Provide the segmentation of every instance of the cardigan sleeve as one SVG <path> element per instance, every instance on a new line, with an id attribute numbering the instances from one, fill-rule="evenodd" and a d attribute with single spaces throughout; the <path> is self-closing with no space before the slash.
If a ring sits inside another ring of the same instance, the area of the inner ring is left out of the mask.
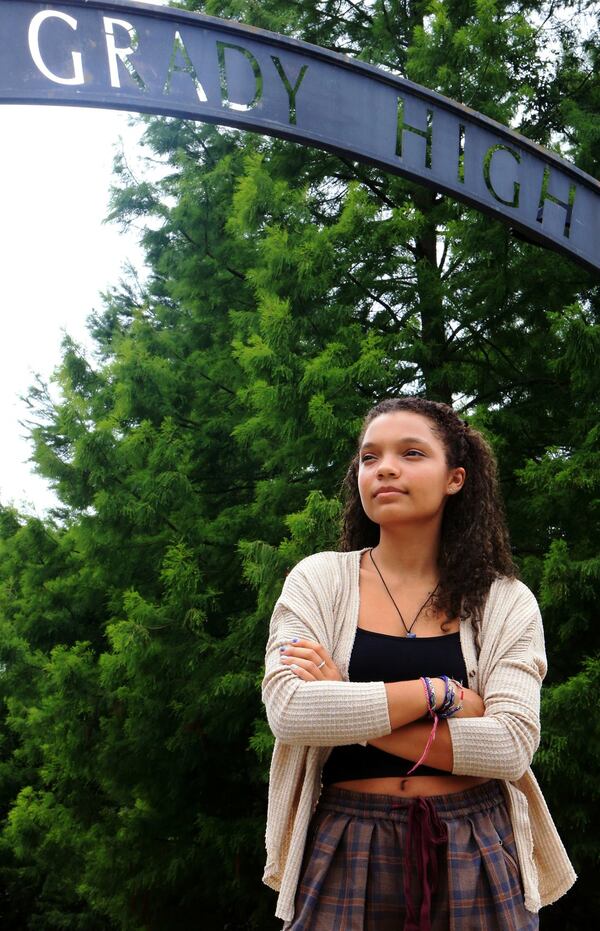
<path id="1" fill-rule="evenodd" d="M 391 733 L 385 682 L 307 681 L 299 679 L 289 667 L 281 663 L 279 648 L 283 641 L 295 637 L 307 639 L 320 643 L 332 654 L 334 604 L 336 599 L 335 575 L 325 561 L 321 561 L 317 579 L 314 570 L 314 556 L 296 566 L 288 576 L 271 618 L 265 661 L 265 674 L 262 684 L 262 695 L 270 728 L 275 736 L 284 743 L 312 746 L 333 746 L 356 743 Z"/>
<path id="2" fill-rule="evenodd" d="M 522 777 L 531 764 L 540 739 L 540 699 L 541 685 L 547 669 L 542 622 L 535 596 L 521 583 L 515 582 L 510 586 L 506 586 L 494 608 L 494 631 L 490 642 L 484 640 L 480 657 L 480 693 L 485 705 L 484 717 L 477 718 L 448 718 L 453 751 L 453 773 L 515 781 Z"/>

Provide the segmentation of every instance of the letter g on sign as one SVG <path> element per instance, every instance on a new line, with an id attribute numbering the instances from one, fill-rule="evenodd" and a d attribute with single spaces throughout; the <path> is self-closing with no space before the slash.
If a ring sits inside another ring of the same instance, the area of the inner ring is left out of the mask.
<path id="1" fill-rule="evenodd" d="M 83 69 L 82 55 L 78 52 L 72 52 L 73 69 L 74 73 L 72 77 L 63 77 L 56 74 L 48 68 L 42 56 L 39 42 L 41 25 L 47 20 L 52 18 L 61 20 L 75 31 L 78 26 L 77 20 L 67 14 L 53 10 L 39 11 L 32 19 L 29 28 L 28 38 L 30 51 L 35 65 L 44 76 L 55 83 L 63 85 L 83 85 L 85 81 Z"/>

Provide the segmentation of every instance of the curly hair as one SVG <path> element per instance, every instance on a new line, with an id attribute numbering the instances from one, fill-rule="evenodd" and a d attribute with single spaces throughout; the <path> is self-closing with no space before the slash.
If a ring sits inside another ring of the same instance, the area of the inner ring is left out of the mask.
<path id="1" fill-rule="evenodd" d="M 344 507 L 340 549 L 346 551 L 376 546 L 379 541 L 379 525 L 370 520 L 362 507 L 358 486 L 359 450 L 368 426 L 377 417 L 383 414 L 402 412 L 416 413 L 426 418 L 443 444 L 449 468 L 463 467 L 467 475 L 460 493 L 447 499 L 442 520 L 438 565 L 440 576 L 434 605 L 450 619 L 460 617 L 468 619 L 478 628 L 487 594 L 493 580 L 499 576 L 516 577 L 516 569 L 512 559 L 504 511 L 498 488 L 496 460 L 490 446 L 480 433 L 461 420 L 453 409 L 445 404 L 415 397 L 403 397 L 383 401 L 370 410 L 363 421 L 357 449 L 342 484 Z"/>

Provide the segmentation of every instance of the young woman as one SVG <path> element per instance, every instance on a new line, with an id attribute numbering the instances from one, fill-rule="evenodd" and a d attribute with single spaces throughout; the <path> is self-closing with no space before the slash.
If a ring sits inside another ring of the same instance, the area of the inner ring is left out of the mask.
<path id="1" fill-rule="evenodd" d="M 369 412 L 345 480 L 346 507 L 341 552 L 320 553 L 303 560 L 289 573 L 271 620 L 262 695 L 276 740 L 270 775 L 265 882 L 279 892 L 276 914 L 290 931 L 505 931 L 527 931 L 538 927 L 538 909 L 560 897 L 576 878 L 529 766 L 539 741 L 539 699 L 546 663 L 540 614 L 534 596 L 515 576 L 497 487 L 495 463 L 487 443 L 446 405 L 414 398 L 385 401 Z"/>

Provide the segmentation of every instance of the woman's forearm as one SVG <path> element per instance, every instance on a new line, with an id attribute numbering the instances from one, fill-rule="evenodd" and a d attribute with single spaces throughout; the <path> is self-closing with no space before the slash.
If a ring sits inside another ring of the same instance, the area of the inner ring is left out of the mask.
<path id="1" fill-rule="evenodd" d="M 417 761 L 423 752 L 431 732 L 431 722 L 427 720 L 407 724 L 397 728 L 388 735 L 382 737 L 369 740 L 368 743 L 388 753 L 402 757 L 409 760 Z M 424 762 L 428 765 L 441 770 L 452 772 L 453 766 L 453 755 L 452 744 L 449 729 L 446 721 L 439 720 L 435 739 Z"/>
<path id="2" fill-rule="evenodd" d="M 385 687 L 387 695 L 389 718 L 392 731 L 410 723 L 415 722 L 424 717 L 428 709 L 424 688 L 420 679 L 387 683 Z M 432 681 L 437 683 L 437 679 Z"/>

